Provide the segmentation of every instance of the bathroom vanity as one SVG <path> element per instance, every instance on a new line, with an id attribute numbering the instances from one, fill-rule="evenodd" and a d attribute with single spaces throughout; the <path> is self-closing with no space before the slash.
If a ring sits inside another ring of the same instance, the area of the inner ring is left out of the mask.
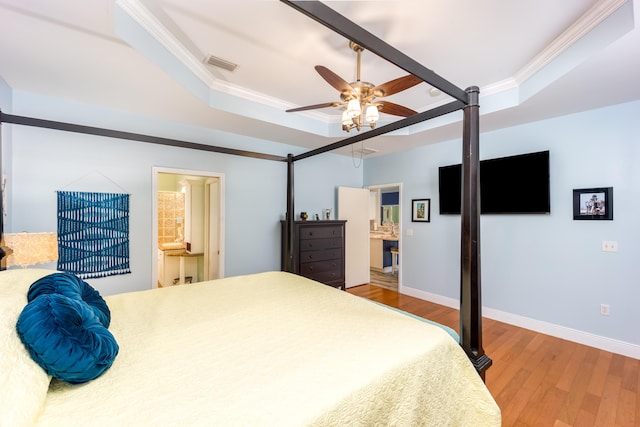
<path id="1" fill-rule="evenodd" d="M 194 283 L 200 281 L 198 273 L 201 269 L 199 264 L 202 263 L 204 253 L 188 253 L 184 247 L 167 248 L 162 245 L 158 250 L 158 287 L 166 287 L 181 284 Z"/>
<path id="2" fill-rule="evenodd" d="M 372 232 L 370 235 L 370 268 L 382 272 L 391 272 L 392 264 L 392 259 L 391 248 L 397 248 L 399 239 L 397 235 L 393 235 L 389 233 L 378 233 Z"/>

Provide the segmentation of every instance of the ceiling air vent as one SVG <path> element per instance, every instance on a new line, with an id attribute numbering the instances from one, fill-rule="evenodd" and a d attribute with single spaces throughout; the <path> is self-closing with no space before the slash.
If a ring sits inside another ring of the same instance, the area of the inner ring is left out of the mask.
<path id="1" fill-rule="evenodd" d="M 229 71 L 233 72 L 237 68 L 237 64 L 231 62 L 214 56 L 210 55 L 204 59 L 205 64 L 209 65 Z"/>

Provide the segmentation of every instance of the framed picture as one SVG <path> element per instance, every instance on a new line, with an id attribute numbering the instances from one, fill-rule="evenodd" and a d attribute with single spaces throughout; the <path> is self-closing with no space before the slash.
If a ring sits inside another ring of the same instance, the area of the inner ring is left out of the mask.
<path id="1" fill-rule="evenodd" d="M 573 210 L 574 220 L 613 220 L 613 187 L 603 187 L 597 188 L 573 189 Z"/>
<path id="2" fill-rule="evenodd" d="M 412 199 L 412 222 L 430 222 L 430 199 Z"/>

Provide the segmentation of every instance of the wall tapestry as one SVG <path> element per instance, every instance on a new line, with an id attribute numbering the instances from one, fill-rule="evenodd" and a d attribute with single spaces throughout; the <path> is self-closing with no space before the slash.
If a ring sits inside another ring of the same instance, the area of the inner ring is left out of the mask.
<path id="1" fill-rule="evenodd" d="M 130 273 L 129 256 L 129 195 L 116 193 L 74 192 L 58 191 L 58 262 L 57 266 L 58 270 L 72 273 L 82 278 L 91 278 Z"/>

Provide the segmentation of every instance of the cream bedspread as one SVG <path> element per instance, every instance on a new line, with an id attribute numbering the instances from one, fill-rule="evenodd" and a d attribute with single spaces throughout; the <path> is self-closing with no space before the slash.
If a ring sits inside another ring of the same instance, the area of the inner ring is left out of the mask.
<path id="1" fill-rule="evenodd" d="M 500 426 L 500 411 L 458 344 L 439 328 L 307 279 L 285 273 L 273 272 L 155 290 L 105 297 L 112 313 L 111 331 L 120 345 L 120 352 L 112 367 L 97 380 L 76 387 L 53 381 L 38 421 L 39 426 L 422 426 Z"/>

